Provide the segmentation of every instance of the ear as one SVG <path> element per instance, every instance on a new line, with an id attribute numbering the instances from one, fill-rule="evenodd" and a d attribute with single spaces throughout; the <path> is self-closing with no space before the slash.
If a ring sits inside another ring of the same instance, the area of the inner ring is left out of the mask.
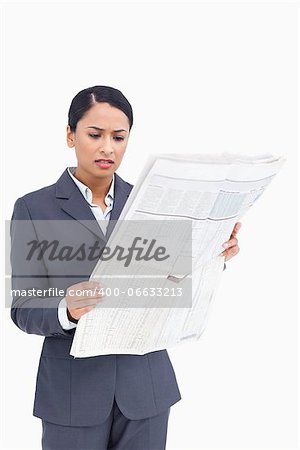
<path id="1" fill-rule="evenodd" d="M 75 144 L 74 133 L 75 132 L 72 132 L 69 125 L 67 125 L 66 132 L 66 136 L 67 144 L 69 148 L 73 148 Z"/>

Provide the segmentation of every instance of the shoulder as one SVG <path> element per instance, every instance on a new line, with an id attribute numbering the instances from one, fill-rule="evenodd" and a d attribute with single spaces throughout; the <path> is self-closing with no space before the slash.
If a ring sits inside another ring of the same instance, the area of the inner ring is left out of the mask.
<path id="1" fill-rule="evenodd" d="M 52 197 L 55 196 L 55 187 L 56 183 L 44 187 L 30 192 L 25 194 L 17 199 L 14 205 L 18 204 L 22 204 L 28 207 L 29 207 L 43 203 L 47 201 Z"/>
<path id="2" fill-rule="evenodd" d="M 47 211 L 52 210 L 56 202 L 56 190 L 57 182 L 54 183 L 27 193 L 19 197 L 15 202 L 13 206 L 13 217 L 18 218 L 25 218 L 37 219 L 47 217 Z"/>

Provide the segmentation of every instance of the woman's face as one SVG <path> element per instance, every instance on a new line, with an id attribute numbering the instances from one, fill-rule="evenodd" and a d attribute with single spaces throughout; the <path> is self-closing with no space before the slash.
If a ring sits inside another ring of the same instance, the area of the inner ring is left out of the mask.
<path id="1" fill-rule="evenodd" d="M 92 177 L 103 178 L 110 178 L 120 165 L 127 146 L 129 135 L 129 121 L 127 116 L 119 109 L 105 102 L 94 104 L 78 122 L 76 128 L 75 132 L 71 132 L 69 125 L 67 127 L 67 143 L 70 148 L 75 146 L 75 151 L 78 163 L 76 172 Z"/>

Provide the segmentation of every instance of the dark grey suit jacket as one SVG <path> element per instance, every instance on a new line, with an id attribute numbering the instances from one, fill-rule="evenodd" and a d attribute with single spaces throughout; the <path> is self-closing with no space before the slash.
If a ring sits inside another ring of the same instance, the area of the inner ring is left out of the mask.
<path id="1" fill-rule="evenodd" d="M 109 355 L 75 359 L 69 354 L 75 330 L 64 330 L 59 322 L 57 309 L 62 297 L 53 297 L 44 299 L 13 296 L 11 315 L 13 321 L 24 332 L 45 337 L 40 358 L 37 376 L 33 415 L 56 424 L 78 426 L 89 426 L 101 423 L 107 418 L 115 398 L 123 414 L 131 419 L 140 419 L 157 415 L 181 399 L 174 371 L 166 350 L 157 351 L 141 355 Z M 15 202 L 11 225 L 11 247 L 12 285 L 13 289 L 30 288 L 28 279 L 14 276 L 14 266 L 18 260 L 17 250 L 18 242 L 37 238 L 33 220 L 54 221 L 90 221 L 83 223 L 82 230 L 86 244 L 92 246 L 96 239 L 105 239 L 87 203 L 66 169 L 56 183 L 25 195 Z M 64 277 L 60 281 L 56 278 L 52 281 L 52 266 L 40 260 L 32 269 L 37 276 L 34 283 L 36 288 L 44 289 L 58 284 L 64 289 L 73 284 L 89 279 L 96 262 L 89 262 L 84 267 L 83 273 L 72 279 Z M 115 173 L 114 204 L 108 227 L 107 237 L 109 236 L 129 196 L 132 186 Z M 61 238 L 69 245 L 71 238 L 67 229 Z M 22 220 L 30 221 L 25 231 L 21 229 Z M 71 261 L 68 266 L 70 276 L 74 268 Z M 44 307 L 40 308 L 38 302 L 43 302 Z M 48 300 L 50 307 L 45 308 Z"/>

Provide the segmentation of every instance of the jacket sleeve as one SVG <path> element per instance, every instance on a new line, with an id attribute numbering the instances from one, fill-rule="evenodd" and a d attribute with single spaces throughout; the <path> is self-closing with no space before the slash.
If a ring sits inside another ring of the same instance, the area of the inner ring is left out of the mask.
<path id="1" fill-rule="evenodd" d="M 70 337 L 74 334 L 74 330 L 64 330 L 61 325 L 58 316 L 58 310 L 59 304 L 64 296 L 60 297 L 40 295 L 42 296 L 33 296 L 30 292 L 34 288 L 44 293 L 49 287 L 49 279 L 47 275 L 47 269 L 43 260 L 27 262 L 26 274 L 24 274 L 24 264 L 22 252 L 20 249 L 24 248 L 24 243 L 37 239 L 36 231 L 24 198 L 18 198 L 15 203 L 10 225 L 10 229 L 11 247 L 10 252 L 11 274 L 11 317 L 14 323 L 24 332 L 48 337 L 55 336 L 66 336 Z"/>

